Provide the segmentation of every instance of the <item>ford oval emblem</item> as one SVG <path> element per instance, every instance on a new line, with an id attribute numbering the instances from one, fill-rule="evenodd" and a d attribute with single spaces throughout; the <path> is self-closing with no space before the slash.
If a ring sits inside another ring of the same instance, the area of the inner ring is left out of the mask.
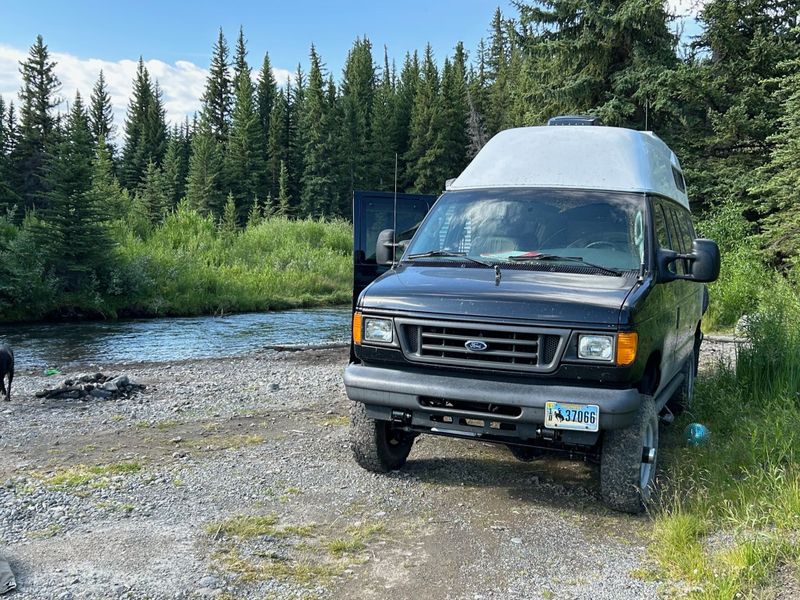
<path id="1" fill-rule="evenodd" d="M 469 340 L 465 343 L 465 347 L 469 350 L 475 352 L 482 352 L 488 349 L 488 345 L 484 342 L 479 340 Z"/>

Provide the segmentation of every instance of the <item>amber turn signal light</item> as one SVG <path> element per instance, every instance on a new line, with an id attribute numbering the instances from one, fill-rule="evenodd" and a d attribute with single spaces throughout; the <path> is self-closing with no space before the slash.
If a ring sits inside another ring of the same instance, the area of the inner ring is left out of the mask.
<path id="1" fill-rule="evenodd" d="M 616 348 L 616 359 L 615 361 L 618 366 L 627 366 L 633 363 L 636 357 L 638 342 L 638 334 L 634 332 L 623 332 L 618 334 Z"/>
<path id="2" fill-rule="evenodd" d="M 352 336 L 354 344 L 360 345 L 362 342 L 362 334 L 363 330 L 362 323 L 362 312 L 354 312 L 352 322 Z"/>

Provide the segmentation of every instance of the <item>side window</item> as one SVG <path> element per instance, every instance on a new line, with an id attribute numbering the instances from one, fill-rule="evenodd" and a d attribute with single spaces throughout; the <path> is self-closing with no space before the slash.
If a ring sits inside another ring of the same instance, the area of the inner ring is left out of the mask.
<path id="1" fill-rule="evenodd" d="M 366 254 L 365 263 L 374 264 L 376 259 L 375 254 L 375 247 L 379 233 L 383 230 L 392 228 L 394 224 L 394 200 L 390 198 L 375 198 L 368 201 L 363 222 Z M 420 223 L 420 215 L 424 215 L 427 203 L 423 200 L 397 202 L 397 215 L 396 220 L 397 230 L 396 237 L 397 241 L 407 240 L 412 237 Z"/>
<path id="2" fill-rule="evenodd" d="M 662 203 L 659 201 L 653 201 L 653 211 L 656 237 L 659 247 L 667 249 L 672 249 L 671 243 L 667 226 L 667 221 L 664 212 Z"/>
<path id="3" fill-rule="evenodd" d="M 672 239 L 674 240 L 673 249 L 682 253 L 688 253 L 691 249 L 691 241 L 687 244 L 678 210 L 674 206 L 664 207 L 670 216 L 669 224 L 669 228 Z M 678 260 L 675 262 L 676 268 L 676 272 L 681 275 L 688 273 L 688 265 L 686 260 Z"/>
<path id="4" fill-rule="evenodd" d="M 677 188 L 682 192 L 686 193 L 686 187 L 684 178 L 682 173 L 678 169 L 673 166 L 672 171 L 673 177 Z"/>

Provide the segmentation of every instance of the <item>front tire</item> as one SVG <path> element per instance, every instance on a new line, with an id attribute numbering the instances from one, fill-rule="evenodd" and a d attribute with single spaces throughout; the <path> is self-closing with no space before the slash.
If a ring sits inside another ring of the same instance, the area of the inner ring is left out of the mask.
<path id="1" fill-rule="evenodd" d="M 619 511 L 636 514 L 641 512 L 650 499 L 655 476 L 658 447 L 658 421 L 653 397 L 644 395 L 634 420 L 628 428 L 605 431 L 601 454 L 601 491 L 604 502 L 610 507 Z"/>
<path id="2" fill-rule="evenodd" d="M 369 471 L 383 473 L 401 468 L 405 464 L 413 443 L 413 436 L 400 430 L 392 428 L 388 421 L 377 420 L 367 416 L 366 407 L 362 402 L 354 402 L 351 408 L 351 420 L 350 433 L 351 447 L 354 458 L 361 467 Z"/>

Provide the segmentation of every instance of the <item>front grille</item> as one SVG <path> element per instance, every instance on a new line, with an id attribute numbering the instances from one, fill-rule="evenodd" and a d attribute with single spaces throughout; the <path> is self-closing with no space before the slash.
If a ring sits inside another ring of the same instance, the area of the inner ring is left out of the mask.
<path id="1" fill-rule="evenodd" d="M 568 333 L 563 330 L 533 328 L 491 324 L 457 323 L 446 321 L 409 320 L 398 319 L 401 333 L 401 343 L 405 355 L 410 361 L 511 370 L 545 372 L 553 370 Z M 480 342 L 475 345 L 468 342 Z"/>

